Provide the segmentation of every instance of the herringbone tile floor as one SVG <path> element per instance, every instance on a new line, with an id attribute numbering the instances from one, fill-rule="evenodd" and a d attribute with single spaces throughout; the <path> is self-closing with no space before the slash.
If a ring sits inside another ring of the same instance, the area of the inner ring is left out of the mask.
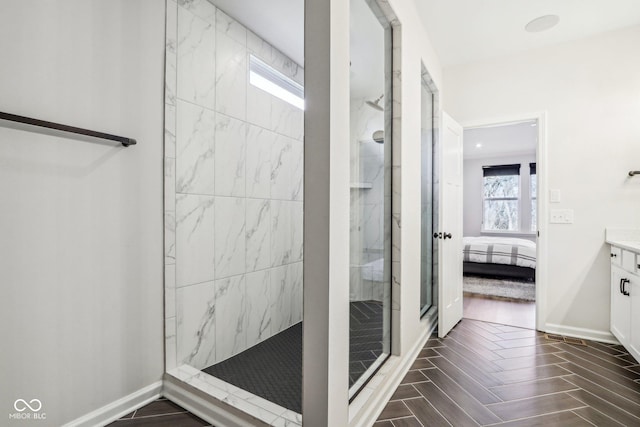
<path id="1" fill-rule="evenodd" d="M 430 338 L 379 418 L 376 427 L 439 426 L 461 427 L 483 425 L 520 426 L 640 426 L 640 366 L 621 346 L 585 341 L 586 346 L 548 339 L 540 332 L 467 319 L 463 319 L 444 339 Z"/>

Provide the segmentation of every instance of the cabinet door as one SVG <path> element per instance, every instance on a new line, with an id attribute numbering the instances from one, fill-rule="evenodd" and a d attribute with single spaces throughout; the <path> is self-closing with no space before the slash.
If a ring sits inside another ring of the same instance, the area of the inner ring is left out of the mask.
<path id="1" fill-rule="evenodd" d="M 631 316 L 631 297 L 624 295 L 621 291 L 621 282 L 624 278 L 630 280 L 631 274 L 612 264 L 611 271 L 611 331 L 616 338 L 626 347 L 630 341 L 629 335 L 631 323 L 630 314 Z M 628 291 L 630 287 L 627 282 L 626 288 Z"/>
<path id="2" fill-rule="evenodd" d="M 630 312 L 630 342 L 627 348 L 631 355 L 638 361 L 640 361 L 640 276 L 634 274 L 629 275 L 630 283 L 626 285 L 627 292 L 630 292 L 630 305 L 631 303 Z"/>

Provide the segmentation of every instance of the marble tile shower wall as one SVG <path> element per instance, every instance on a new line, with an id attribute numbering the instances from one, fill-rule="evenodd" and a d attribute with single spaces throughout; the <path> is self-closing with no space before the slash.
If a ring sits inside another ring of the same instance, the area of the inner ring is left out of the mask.
<path id="1" fill-rule="evenodd" d="M 248 78 L 249 54 L 253 54 L 301 84 L 304 70 L 262 39 L 205 0 L 167 0 L 165 127 L 165 282 L 167 371 L 185 363 L 200 369 L 230 357 L 302 320 L 303 174 L 303 112 L 249 84 Z"/>
<path id="2" fill-rule="evenodd" d="M 384 257 L 385 238 L 384 221 L 384 145 L 375 142 L 372 137 L 375 131 L 384 130 L 384 113 L 376 110 L 366 104 L 366 99 L 352 99 L 351 106 L 351 112 L 352 122 L 350 139 L 351 143 L 351 203 L 350 234 L 350 300 L 369 300 L 373 298 L 370 288 L 365 282 L 374 275 L 373 268 L 369 263 Z"/>

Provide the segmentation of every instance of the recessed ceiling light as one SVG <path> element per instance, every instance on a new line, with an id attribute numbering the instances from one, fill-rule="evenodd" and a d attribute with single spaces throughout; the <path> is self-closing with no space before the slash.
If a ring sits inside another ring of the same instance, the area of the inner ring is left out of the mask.
<path id="1" fill-rule="evenodd" d="M 534 19 L 527 24 L 526 23 L 525 30 L 528 32 L 532 32 L 532 33 L 545 31 L 557 25 L 559 21 L 559 16 L 555 15 L 546 15 Z"/>
<path id="2" fill-rule="evenodd" d="M 475 148 L 481 148 L 482 146 L 482 144 L 481 143 L 477 143 L 475 146 L 477 147 Z"/>

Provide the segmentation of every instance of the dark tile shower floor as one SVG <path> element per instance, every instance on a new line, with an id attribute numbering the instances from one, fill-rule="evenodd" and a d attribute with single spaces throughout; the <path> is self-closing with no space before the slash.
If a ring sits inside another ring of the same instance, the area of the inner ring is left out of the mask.
<path id="1" fill-rule="evenodd" d="M 301 413 L 302 379 L 302 323 L 298 323 L 237 355 L 202 370 L 207 373 L 297 413 Z M 350 347 L 349 386 L 353 384 L 377 358 L 382 352 L 382 303 L 374 301 L 364 301 L 350 303 Z"/>

